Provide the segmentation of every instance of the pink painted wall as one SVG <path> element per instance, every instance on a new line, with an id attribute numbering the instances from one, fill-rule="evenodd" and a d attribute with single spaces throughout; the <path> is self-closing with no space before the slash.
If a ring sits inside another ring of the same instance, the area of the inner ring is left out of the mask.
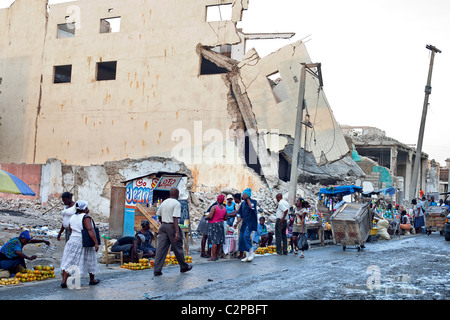
<path id="1" fill-rule="evenodd" d="M 27 184 L 36 194 L 34 197 L 30 196 L 16 195 L 14 194 L 0 193 L 0 198 L 15 199 L 39 199 L 41 178 L 42 166 L 38 164 L 1 164 L 1 169 L 12 174 L 16 176 Z"/>

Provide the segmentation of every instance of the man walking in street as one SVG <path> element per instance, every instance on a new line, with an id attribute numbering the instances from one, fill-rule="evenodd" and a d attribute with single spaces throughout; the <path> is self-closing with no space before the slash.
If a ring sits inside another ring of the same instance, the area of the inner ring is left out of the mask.
<path id="1" fill-rule="evenodd" d="M 158 276 L 162 275 L 162 270 L 166 256 L 170 247 L 171 247 L 180 266 L 180 272 L 184 273 L 191 270 L 192 266 L 186 263 L 184 257 L 184 253 L 181 234 L 181 230 L 178 224 L 178 220 L 181 216 L 181 205 L 178 200 L 179 194 L 179 190 L 175 187 L 170 189 L 170 198 L 163 201 L 159 208 L 157 213 L 162 222 L 158 232 L 158 246 L 156 252 L 154 267 L 154 275 Z"/>
<path id="2" fill-rule="evenodd" d="M 285 200 L 284 200 L 282 195 L 283 194 L 279 193 L 275 196 L 278 203 L 276 214 L 275 232 L 276 248 L 276 253 L 279 255 L 283 254 L 287 255 L 288 252 L 287 247 L 287 237 L 286 233 L 288 216 L 289 207 L 289 203 Z"/>
<path id="3" fill-rule="evenodd" d="M 242 218 L 242 224 L 240 229 L 239 244 L 239 252 L 247 252 L 246 257 L 241 260 L 243 262 L 250 262 L 254 259 L 255 255 L 252 246 L 252 242 L 251 235 L 253 231 L 257 231 L 257 201 L 252 199 L 251 198 L 251 190 L 252 189 L 248 188 L 243 191 L 242 198 L 243 200 L 239 208 L 237 215 Z"/>

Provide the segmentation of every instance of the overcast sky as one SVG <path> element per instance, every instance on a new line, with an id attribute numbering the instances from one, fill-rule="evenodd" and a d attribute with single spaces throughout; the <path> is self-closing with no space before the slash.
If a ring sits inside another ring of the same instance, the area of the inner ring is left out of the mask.
<path id="1" fill-rule="evenodd" d="M 296 36 L 290 40 L 266 41 L 252 41 L 247 49 L 254 47 L 262 57 L 286 44 L 305 38 L 307 48 L 313 62 L 321 62 L 325 93 L 338 122 L 344 125 L 377 127 L 385 131 L 387 135 L 406 144 L 417 144 L 431 52 L 425 48 L 428 43 L 443 51 L 435 59 L 432 82 L 432 93 L 430 97 L 424 139 L 423 151 L 444 166 L 446 158 L 450 158 L 450 0 L 258 0 L 250 0 L 249 10 L 244 12 L 243 21 L 237 24 L 247 33 L 262 32 L 295 32 Z M 0 0 L 0 7 L 8 7 L 12 0 Z M 53 3 L 68 1 L 49 1 Z"/>

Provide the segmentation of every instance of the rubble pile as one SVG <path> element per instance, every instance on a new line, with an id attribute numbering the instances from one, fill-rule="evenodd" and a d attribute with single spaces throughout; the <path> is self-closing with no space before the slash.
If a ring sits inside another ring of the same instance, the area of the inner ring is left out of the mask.
<path id="1" fill-rule="evenodd" d="M 276 200 L 276 195 L 280 192 L 283 196 L 283 198 L 287 200 L 288 196 L 288 183 L 281 182 L 278 187 L 273 189 L 265 188 L 257 191 L 253 191 L 252 196 L 258 203 L 258 215 L 263 216 L 273 222 L 275 221 L 274 218 L 278 204 Z M 211 192 L 192 192 L 190 198 L 190 203 L 189 207 L 192 230 L 196 230 L 197 226 L 203 215 L 216 200 L 219 193 Z M 302 197 L 314 207 L 318 201 L 319 191 L 323 186 L 318 184 L 305 183 L 297 186 L 297 197 Z M 243 191 L 230 188 L 221 189 L 220 193 L 225 195 L 239 193 Z"/>
<path id="2" fill-rule="evenodd" d="M 0 231 L 9 232 L 18 232 L 25 229 L 30 230 L 35 237 L 45 237 L 56 238 L 61 227 L 62 219 L 61 213 L 63 205 L 59 198 L 50 198 L 47 204 L 42 204 L 39 199 L 0 199 Z M 270 221 L 274 221 L 277 205 L 276 194 L 281 193 L 286 200 L 288 196 L 288 183 L 281 182 L 275 189 L 264 188 L 253 192 L 252 196 L 258 203 L 258 215 L 263 216 Z M 219 192 L 190 192 L 189 207 L 191 228 L 194 232 L 203 215 L 216 200 Z M 308 201 L 311 205 L 315 206 L 317 202 L 319 190 L 322 186 L 318 184 L 305 184 L 298 185 L 297 192 L 297 197 L 301 197 Z M 97 217 L 93 211 L 91 214 L 94 218 L 101 233 L 108 233 L 109 226 L 107 218 L 101 217 Z M 221 189 L 220 193 L 225 195 L 239 193 L 243 191 L 231 188 Z M 5 240 L 0 237 L 0 244 Z"/>
<path id="3" fill-rule="evenodd" d="M 39 199 L 0 199 L 0 245 L 3 245 L 5 241 L 10 240 L 5 236 L 1 234 L 5 233 L 19 233 L 23 230 L 30 230 L 33 237 L 43 238 L 56 238 L 61 227 L 62 223 L 62 217 L 61 212 L 64 206 L 59 198 L 51 198 L 46 204 L 42 204 Z M 108 224 L 103 217 L 98 218 L 93 214 L 96 224 L 102 233 L 108 230 Z"/>

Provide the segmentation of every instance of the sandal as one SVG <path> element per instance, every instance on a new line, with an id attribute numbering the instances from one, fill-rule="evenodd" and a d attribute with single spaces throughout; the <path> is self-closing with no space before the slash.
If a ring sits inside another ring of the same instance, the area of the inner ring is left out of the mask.
<path id="1" fill-rule="evenodd" d="M 217 261 L 218 259 L 218 257 L 214 258 L 210 258 L 206 261 Z"/>
<path id="2" fill-rule="evenodd" d="M 300 256 L 300 258 L 304 258 L 304 254 L 302 253 Z"/>

